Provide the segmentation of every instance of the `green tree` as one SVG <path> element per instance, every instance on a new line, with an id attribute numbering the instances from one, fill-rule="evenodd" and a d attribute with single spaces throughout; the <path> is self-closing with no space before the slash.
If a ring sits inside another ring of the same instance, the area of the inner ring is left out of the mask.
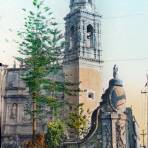
<path id="1" fill-rule="evenodd" d="M 65 128 L 63 122 L 60 121 L 62 120 L 58 120 L 50 122 L 49 121 L 48 128 L 46 136 L 46 143 L 48 146 L 48 148 L 57 148 L 61 144 L 64 137 L 64 130 Z"/>
<path id="2" fill-rule="evenodd" d="M 69 115 L 67 122 L 67 124 L 70 129 L 71 130 L 72 130 L 76 137 L 77 142 L 80 143 L 79 142 L 81 138 L 85 136 L 88 131 L 89 116 L 90 114 L 89 110 L 87 110 L 87 116 L 86 113 L 84 111 L 83 107 L 83 103 L 80 104 L 76 106 L 74 106 L 73 111 L 70 112 Z M 78 148 L 79 146 L 79 145 L 78 143 Z"/>
<path id="3" fill-rule="evenodd" d="M 32 133 L 33 143 L 35 142 L 36 120 L 37 119 L 43 118 L 42 114 L 43 114 L 44 107 L 43 106 L 48 104 L 52 108 L 58 108 L 62 102 L 58 102 L 57 95 L 56 97 L 57 92 L 64 92 L 65 87 L 63 82 L 58 82 L 53 78 L 57 75 L 61 69 L 62 50 L 64 44 L 61 33 L 57 28 L 57 24 L 52 16 L 52 14 L 47 6 L 44 6 L 43 1 L 37 0 L 33 0 L 33 11 L 26 11 L 24 8 L 23 10 L 26 14 L 24 27 L 23 31 L 17 32 L 20 38 L 19 45 L 19 52 L 22 56 L 15 58 L 19 61 L 25 66 L 23 73 L 22 78 L 26 84 L 29 89 L 29 94 L 30 94 L 29 98 L 31 102 L 32 107 L 25 110 L 31 115 L 32 119 Z M 56 103 L 55 98 L 57 101 Z"/>

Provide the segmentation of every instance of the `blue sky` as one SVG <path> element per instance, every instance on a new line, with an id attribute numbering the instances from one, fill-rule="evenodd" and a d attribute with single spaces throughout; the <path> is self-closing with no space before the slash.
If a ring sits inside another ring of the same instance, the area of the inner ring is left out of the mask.
<path id="1" fill-rule="evenodd" d="M 141 121 L 143 117 L 144 111 L 145 97 L 140 94 L 141 90 L 144 86 L 146 79 L 146 71 L 148 71 L 148 8 L 148 0 L 96 0 L 96 6 L 97 10 L 102 16 L 102 42 L 103 58 L 105 62 L 103 70 L 104 75 L 103 80 L 103 88 L 107 88 L 109 79 L 112 77 L 112 69 L 114 64 L 117 64 L 119 67 L 120 78 L 124 81 L 125 88 L 128 100 L 126 101 L 130 107 L 132 105 L 136 113 L 138 119 Z M 23 14 L 21 9 L 24 8 L 31 9 L 31 0 L 0 0 L 0 61 L 7 64 L 12 65 L 13 61 L 12 57 L 17 55 L 17 46 L 11 40 L 16 38 L 16 31 L 22 28 L 23 24 Z M 65 15 L 69 12 L 69 0 L 44 0 L 47 4 L 52 10 L 57 20 L 60 24 L 59 27 L 64 30 L 64 23 L 63 19 Z"/>

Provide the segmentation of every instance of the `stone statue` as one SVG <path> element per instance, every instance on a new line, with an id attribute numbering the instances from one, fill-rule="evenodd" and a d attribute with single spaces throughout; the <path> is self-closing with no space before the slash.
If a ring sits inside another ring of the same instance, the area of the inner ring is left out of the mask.
<path id="1" fill-rule="evenodd" d="M 117 65 L 114 65 L 113 70 L 113 78 L 116 79 L 118 78 L 118 69 Z"/>
<path id="2" fill-rule="evenodd" d="M 13 120 L 17 118 L 17 104 L 15 103 L 13 103 L 11 108 L 10 119 L 14 119 Z"/>

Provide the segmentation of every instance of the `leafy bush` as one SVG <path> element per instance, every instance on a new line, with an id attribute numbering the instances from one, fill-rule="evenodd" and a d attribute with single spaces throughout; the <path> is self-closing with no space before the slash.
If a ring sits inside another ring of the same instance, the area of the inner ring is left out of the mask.
<path id="1" fill-rule="evenodd" d="M 62 143 L 64 136 L 64 125 L 62 121 L 58 120 L 54 121 L 52 121 L 48 123 L 48 127 L 46 137 L 46 143 L 48 146 L 48 148 L 57 148 Z"/>

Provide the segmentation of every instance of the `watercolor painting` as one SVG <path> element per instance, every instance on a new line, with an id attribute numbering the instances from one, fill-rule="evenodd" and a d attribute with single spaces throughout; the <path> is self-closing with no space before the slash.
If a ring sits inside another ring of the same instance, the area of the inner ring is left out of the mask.
<path id="1" fill-rule="evenodd" d="M 139 147 L 148 148 L 148 47 L 147 41 L 148 37 L 148 1 L 146 0 L 60 0 L 0 0 L 0 100 L 1 142 L 1 148 L 141 148 Z"/>

